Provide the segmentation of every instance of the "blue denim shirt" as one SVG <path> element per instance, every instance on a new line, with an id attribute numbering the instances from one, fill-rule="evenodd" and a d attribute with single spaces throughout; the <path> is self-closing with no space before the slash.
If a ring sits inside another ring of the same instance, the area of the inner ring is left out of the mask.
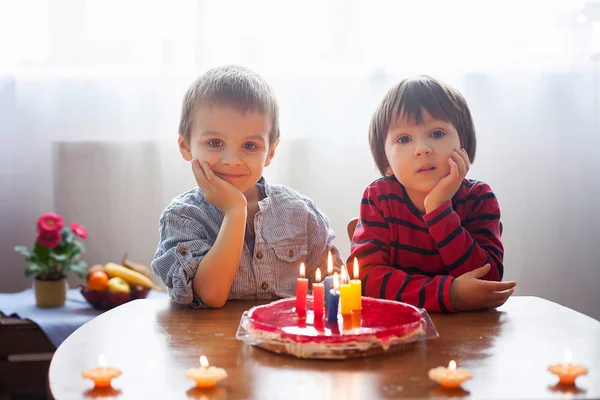
<path id="1" fill-rule="evenodd" d="M 326 275 L 328 250 L 332 251 L 335 266 L 339 267 L 342 263 L 339 252 L 332 243 L 335 235 L 330 226 L 329 220 L 310 199 L 287 187 L 280 185 L 270 185 L 261 177 L 260 183 L 264 197 L 258 204 L 259 210 L 254 219 L 254 247 L 245 240 L 239 267 L 229 292 L 228 299 L 262 299 L 290 297 L 295 295 L 295 288 L 301 261 L 306 265 L 306 276 L 312 283 L 317 268 L 321 268 L 322 276 Z M 218 235 L 224 216 L 219 209 L 207 201 L 200 189 L 196 187 L 174 198 L 160 217 L 160 240 L 151 267 L 169 289 L 169 294 L 175 302 L 203 308 L 202 302 L 192 291 L 192 280 L 203 257 L 212 247 Z"/>

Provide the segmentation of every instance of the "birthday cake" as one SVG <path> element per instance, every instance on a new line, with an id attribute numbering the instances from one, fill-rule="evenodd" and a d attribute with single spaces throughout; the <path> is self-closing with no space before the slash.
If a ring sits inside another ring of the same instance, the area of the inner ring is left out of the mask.
<path id="1" fill-rule="evenodd" d="M 329 322 L 323 318 L 315 318 L 313 311 L 313 297 L 307 297 L 306 313 L 297 313 L 295 307 L 295 298 L 278 300 L 268 304 L 254 307 L 243 316 L 237 338 L 271 351 L 293 355 L 300 358 L 310 358 L 339 359 L 372 355 L 398 349 L 420 340 L 438 336 L 426 313 L 408 304 L 394 301 L 362 297 L 362 311 L 354 312 L 350 315 L 338 315 L 337 321 Z M 433 329 L 433 337 L 431 329 L 427 333 L 428 323 Z"/>

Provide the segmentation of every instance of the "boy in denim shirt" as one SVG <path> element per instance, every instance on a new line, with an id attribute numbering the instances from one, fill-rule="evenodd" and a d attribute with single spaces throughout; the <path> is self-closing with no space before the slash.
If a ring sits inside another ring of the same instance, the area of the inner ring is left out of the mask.
<path id="1" fill-rule="evenodd" d="M 179 129 L 178 143 L 182 157 L 191 164 L 198 186 L 174 198 L 160 217 L 160 240 L 151 267 L 169 289 L 170 296 L 175 302 L 196 307 L 222 307 L 228 299 L 273 298 L 294 296 L 301 261 L 306 264 L 306 277 L 312 281 L 318 267 L 325 272 L 328 251 L 332 251 L 336 266 L 341 264 L 340 254 L 332 244 L 334 237 L 328 219 L 310 199 L 285 186 L 268 184 L 262 175 L 263 169 L 270 164 L 279 142 L 278 106 L 273 91 L 263 78 L 248 69 L 237 66 L 225 66 L 209 70 L 192 84 L 184 98 Z"/>

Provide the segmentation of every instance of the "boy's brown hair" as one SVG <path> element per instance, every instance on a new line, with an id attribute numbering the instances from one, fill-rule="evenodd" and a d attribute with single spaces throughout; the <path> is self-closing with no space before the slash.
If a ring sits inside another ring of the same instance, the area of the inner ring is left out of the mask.
<path id="1" fill-rule="evenodd" d="M 245 67 L 234 65 L 227 65 L 214 68 L 209 70 L 195 80 L 188 90 L 184 97 L 178 133 L 188 142 L 190 136 L 193 116 L 197 106 L 230 106 L 235 108 L 243 114 L 248 111 L 261 113 L 271 118 L 271 130 L 269 134 L 269 145 L 272 146 L 280 138 L 279 121 L 279 113 L 277 101 L 274 92 L 270 86 L 260 75 Z"/>
<path id="2" fill-rule="evenodd" d="M 466 151 L 472 164 L 474 160 L 476 151 L 476 134 L 470 111 L 466 101 L 460 92 L 445 83 L 428 76 L 417 76 L 419 77 L 405 79 L 391 88 L 381 101 L 371 119 L 369 131 L 369 140 L 371 151 L 377 167 L 383 176 L 389 164 L 385 154 L 385 142 L 391 123 L 401 116 L 406 119 L 409 123 L 420 124 L 422 120 L 422 110 L 425 109 L 432 117 L 452 123 L 459 135 L 461 145 Z"/>

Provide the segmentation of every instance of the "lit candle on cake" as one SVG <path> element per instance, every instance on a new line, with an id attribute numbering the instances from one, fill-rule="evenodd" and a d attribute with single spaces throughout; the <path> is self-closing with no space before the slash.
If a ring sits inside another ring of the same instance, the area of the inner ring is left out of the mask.
<path id="1" fill-rule="evenodd" d="M 330 291 L 333 287 L 333 264 L 332 255 L 331 251 L 328 252 L 327 269 L 327 275 L 324 280 L 324 304 L 326 308 L 328 308 L 329 302 L 329 297 Z"/>
<path id="2" fill-rule="evenodd" d="M 348 284 L 349 278 L 346 268 L 343 264 L 341 270 L 340 295 L 340 306 L 342 315 L 350 315 L 351 311 L 352 311 L 353 301 L 351 293 L 351 289 L 349 283 Z"/>
<path id="3" fill-rule="evenodd" d="M 328 316 L 327 318 L 327 322 L 337 322 L 338 308 L 340 295 L 339 286 L 339 279 L 337 273 L 334 273 L 332 281 L 333 285 L 332 289 L 330 290 L 329 303 L 327 307 Z"/>
<path id="4" fill-rule="evenodd" d="M 558 364 L 552 365 L 548 367 L 548 371 L 549 371 L 557 375 L 559 379 L 559 383 L 565 385 L 575 385 L 575 379 L 580 375 L 585 375 L 589 372 L 586 367 L 579 365 L 575 365 L 571 363 L 572 355 L 570 350 L 566 348 L 564 355 L 565 360 L 565 364 Z"/>
<path id="5" fill-rule="evenodd" d="M 121 375 L 123 373 L 118 369 L 106 367 L 107 362 L 105 356 L 101 354 L 98 361 L 99 367 L 94 369 L 87 370 L 82 372 L 82 376 L 87 379 L 91 379 L 95 383 L 95 387 L 111 387 L 111 380 Z"/>
<path id="6" fill-rule="evenodd" d="M 359 268 L 357 258 L 354 258 L 353 275 L 354 279 L 350 280 L 350 293 L 352 304 L 352 311 L 357 310 L 362 310 L 362 288 L 361 281 L 359 278 Z"/>
<path id="7" fill-rule="evenodd" d="M 458 368 L 455 361 L 451 360 L 449 364 L 448 368 L 442 366 L 432 369 L 430 369 L 428 374 L 430 379 L 435 381 L 442 385 L 445 388 L 453 389 L 459 387 L 465 381 L 471 379 L 471 374 L 467 370 Z"/>
<path id="8" fill-rule="evenodd" d="M 315 319 L 319 318 L 319 319 L 323 318 L 324 302 L 324 285 L 321 281 L 321 272 L 320 268 L 317 268 L 315 276 L 315 281 L 312 286 L 313 292 L 313 302 Z"/>
<path id="9" fill-rule="evenodd" d="M 306 299 L 308 291 L 308 280 L 305 276 L 305 267 L 304 263 L 301 263 L 300 268 L 300 276 L 297 280 L 296 287 L 296 312 L 301 313 L 306 313 Z"/>
<path id="10" fill-rule="evenodd" d="M 191 368 L 186 371 L 185 377 L 192 380 L 196 382 L 196 387 L 203 388 L 211 388 L 215 386 L 220 380 L 224 379 L 228 376 L 226 371 L 222 368 L 217 368 L 213 366 L 209 366 L 208 359 L 204 356 L 200 356 L 200 368 Z"/>

